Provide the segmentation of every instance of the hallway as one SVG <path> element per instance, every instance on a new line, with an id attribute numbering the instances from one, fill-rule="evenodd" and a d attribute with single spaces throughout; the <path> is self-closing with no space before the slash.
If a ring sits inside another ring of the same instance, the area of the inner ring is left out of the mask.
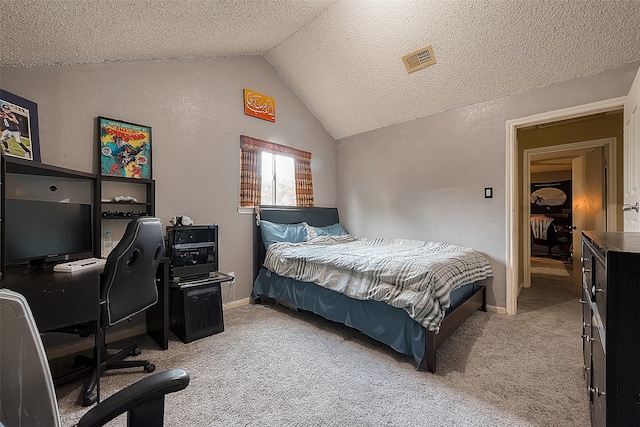
<path id="1" fill-rule="evenodd" d="M 572 283 L 572 264 L 564 262 L 560 260 L 538 257 L 531 257 L 531 287 L 522 289 L 518 299 L 518 313 L 524 313 L 551 307 L 571 300 L 575 300 L 575 310 L 576 316 L 575 325 L 576 327 L 580 325 L 581 308 L 579 302 L 581 289 Z"/>

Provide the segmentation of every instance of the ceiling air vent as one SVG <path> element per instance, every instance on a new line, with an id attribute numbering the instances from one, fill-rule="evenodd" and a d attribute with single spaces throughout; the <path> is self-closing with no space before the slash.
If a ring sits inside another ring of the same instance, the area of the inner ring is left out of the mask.
<path id="1" fill-rule="evenodd" d="M 426 47 L 418 50 L 402 57 L 403 62 L 408 73 L 413 72 L 425 67 L 436 63 L 435 57 L 431 46 L 430 45 Z"/>

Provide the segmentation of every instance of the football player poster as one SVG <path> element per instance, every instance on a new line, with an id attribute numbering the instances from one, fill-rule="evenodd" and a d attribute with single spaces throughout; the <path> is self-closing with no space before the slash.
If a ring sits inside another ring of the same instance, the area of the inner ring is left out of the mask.
<path id="1" fill-rule="evenodd" d="M 35 160 L 39 161 L 39 147 L 34 148 L 34 144 L 32 141 L 32 124 L 33 126 L 32 114 L 37 114 L 35 104 L 10 93 L 5 91 L 0 91 L 0 148 L 6 155 L 29 160 Z M 26 105 L 32 106 L 33 111 Z"/>

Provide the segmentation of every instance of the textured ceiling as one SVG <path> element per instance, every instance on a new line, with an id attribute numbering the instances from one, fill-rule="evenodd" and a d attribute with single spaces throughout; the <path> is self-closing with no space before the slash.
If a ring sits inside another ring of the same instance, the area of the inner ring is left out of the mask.
<path id="1" fill-rule="evenodd" d="M 0 49 L 0 66 L 31 66 L 139 60 L 263 54 L 336 139 L 475 103 L 640 61 L 640 0 L 453 0 L 449 1 L 373 0 L 226 0 L 0 0 L 2 41 Z M 411 74 L 406 72 L 400 57 L 428 45 L 432 45 L 437 63 Z"/>

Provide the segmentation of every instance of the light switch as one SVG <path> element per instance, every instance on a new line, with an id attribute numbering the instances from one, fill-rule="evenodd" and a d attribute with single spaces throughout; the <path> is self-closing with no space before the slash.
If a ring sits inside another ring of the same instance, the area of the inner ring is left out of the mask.
<path id="1" fill-rule="evenodd" d="M 492 198 L 493 196 L 493 191 L 492 187 L 488 187 L 484 188 L 484 197 L 487 198 Z"/>

